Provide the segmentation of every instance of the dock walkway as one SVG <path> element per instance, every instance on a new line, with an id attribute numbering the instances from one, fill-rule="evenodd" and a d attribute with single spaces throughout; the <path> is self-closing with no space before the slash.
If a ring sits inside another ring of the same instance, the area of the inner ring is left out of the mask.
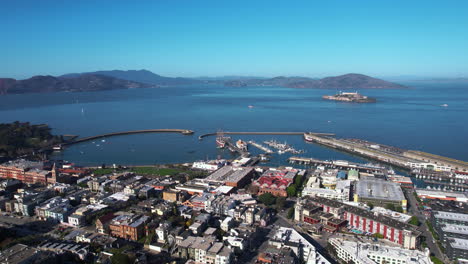
<path id="1" fill-rule="evenodd" d="M 204 138 L 205 137 L 219 135 L 304 135 L 304 133 L 310 133 L 317 136 L 333 136 L 336 134 L 330 133 L 324 133 L 304 132 L 216 132 L 212 133 L 209 133 L 198 136 L 200 140 Z"/>

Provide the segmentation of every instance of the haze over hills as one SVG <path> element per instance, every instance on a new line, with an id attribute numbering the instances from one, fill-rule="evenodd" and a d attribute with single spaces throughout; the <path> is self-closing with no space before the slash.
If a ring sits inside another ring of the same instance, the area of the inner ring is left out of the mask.
<path id="1" fill-rule="evenodd" d="M 168 86 L 187 85 L 203 83 L 201 82 L 203 81 L 194 79 L 178 77 L 165 77 L 144 69 L 142 70 L 119 70 L 101 71 L 82 73 L 76 73 L 66 74 L 59 77 L 67 78 L 74 77 L 82 75 L 91 74 L 95 74 L 107 76 L 125 80 L 138 82 L 151 84 L 163 86 Z"/>
<path id="2" fill-rule="evenodd" d="M 17 80 L 9 78 L 0 78 L 0 95 L 9 94 L 38 93 L 56 92 L 67 91 L 71 92 L 92 91 L 96 91 L 118 89 L 141 88 L 150 87 L 154 87 L 156 86 L 137 82 L 124 80 L 102 75 L 90 74 L 82 75 L 74 77 L 64 78 L 49 76 L 35 76 L 31 78 L 23 80 Z"/>
<path id="3" fill-rule="evenodd" d="M 294 88 L 305 88 L 328 89 L 393 89 L 406 88 L 405 86 L 360 74 L 346 74 L 340 76 L 317 79 L 302 77 L 277 77 L 269 79 L 241 80 L 236 80 L 224 83 L 228 86 L 241 86 L 264 85 L 275 85 Z"/>
<path id="4" fill-rule="evenodd" d="M 58 77 L 48 76 L 35 76 L 31 78 L 23 80 L 17 80 L 9 78 L 0 78 L 0 94 L 40 93 L 64 91 L 93 91 L 119 89 L 138 88 L 165 86 L 175 86 L 210 84 L 232 87 L 253 86 L 276 86 L 296 88 L 337 89 L 386 89 L 405 88 L 405 86 L 360 74 L 348 74 L 332 77 L 327 77 L 322 79 L 303 77 L 285 77 L 281 76 L 272 78 L 232 76 L 208 78 L 204 79 L 173 77 L 167 77 L 156 74 L 146 70 L 113 70 L 109 71 L 100 71 L 84 73 L 76 73 L 66 74 Z"/>
<path id="5" fill-rule="evenodd" d="M 325 89 L 329 88 L 352 89 L 405 88 L 405 86 L 360 74 L 349 74 L 333 77 L 328 77 L 322 79 L 296 76 L 288 77 L 280 76 L 271 78 L 240 76 L 204 77 L 191 78 L 171 77 L 166 77 L 158 75 L 147 70 L 131 70 L 127 71 L 117 70 L 111 71 L 99 71 L 86 74 L 99 74 L 127 80 L 164 86 L 192 85 L 204 83 L 217 84 L 234 87 L 249 86 L 279 86 L 295 88 L 314 88 Z M 76 76 L 80 74 L 68 74 L 61 77 Z"/>

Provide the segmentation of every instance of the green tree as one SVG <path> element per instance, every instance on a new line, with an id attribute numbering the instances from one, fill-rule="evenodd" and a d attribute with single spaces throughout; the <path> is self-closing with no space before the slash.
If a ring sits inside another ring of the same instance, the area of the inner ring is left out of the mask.
<path id="1" fill-rule="evenodd" d="M 296 208 L 293 207 L 289 208 L 289 209 L 287 213 L 287 217 L 288 219 L 292 219 L 294 217 L 295 209 Z"/>
<path id="2" fill-rule="evenodd" d="M 398 212 L 403 213 L 403 209 L 402 206 L 398 205 L 399 206 L 395 206 L 395 211 Z"/>
<path id="3" fill-rule="evenodd" d="M 275 204 L 277 198 L 270 193 L 264 193 L 258 197 L 258 200 L 262 203 L 268 206 Z"/>
<path id="4" fill-rule="evenodd" d="M 387 203 L 385 206 L 386 209 L 390 210 L 395 211 L 395 205 L 390 203 Z"/>
<path id="5" fill-rule="evenodd" d="M 297 175 L 299 176 L 296 176 L 294 183 L 297 187 L 298 188 L 300 188 L 302 186 L 303 180 L 303 176 L 301 175 Z"/>
<path id="6" fill-rule="evenodd" d="M 370 202 L 367 202 L 367 206 L 372 210 L 374 208 L 374 204 Z"/>
<path id="7" fill-rule="evenodd" d="M 374 235 L 373 233 L 373 237 L 380 239 L 383 239 L 385 237 L 383 235 L 379 233 L 375 233 Z"/>
<path id="8" fill-rule="evenodd" d="M 430 257 L 432 262 L 435 264 L 443 264 L 444 262 L 437 258 L 438 257 L 432 256 Z"/>
<path id="9" fill-rule="evenodd" d="M 420 225 L 420 223 L 417 217 L 416 216 L 412 216 L 410 219 L 409 223 L 413 225 L 418 226 Z"/>
<path id="10" fill-rule="evenodd" d="M 288 197 L 292 197 L 296 196 L 297 192 L 297 188 L 296 188 L 295 184 L 291 184 L 293 185 L 288 186 L 286 190 L 288 195 Z"/>
<path id="11" fill-rule="evenodd" d="M 130 259 L 128 255 L 118 252 L 112 255 L 110 259 L 112 264 L 130 264 Z"/>
<path id="12" fill-rule="evenodd" d="M 277 198 L 276 199 L 276 209 L 279 210 L 283 209 L 285 206 L 286 202 L 286 198 L 284 197 L 279 197 Z"/>

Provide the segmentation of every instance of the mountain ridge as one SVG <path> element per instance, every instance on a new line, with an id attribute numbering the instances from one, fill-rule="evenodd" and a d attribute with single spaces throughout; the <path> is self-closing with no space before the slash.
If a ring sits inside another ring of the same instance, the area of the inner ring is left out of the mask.
<path id="1" fill-rule="evenodd" d="M 327 89 L 396 89 L 407 88 L 406 86 L 371 77 L 367 75 L 352 73 L 319 79 L 304 77 L 285 77 L 281 76 L 268 79 L 243 80 L 241 81 L 238 80 L 224 83 L 227 86 L 242 86 L 261 85 L 265 86 L 274 85 L 282 86 L 292 88 L 304 88 Z"/>
<path id="2" fill-rule="evenodd" d="M 167 77 L 159 75 L 147 70 L 144 69 L 140 70 L 118 70 L 100 71 L 81 73 L 76 73 L 66 74 L 59 77 L 65 78 L 74 77 L 85 74 L 95 74 L 107 76 L 125 80 L 156 85 L 165 86 L 176 86 L 183 85 L 200 84 L 204 81 L 189 78 L 177 77 Z"/>
<path id="3" fill-rule="evenodd" d="M 155 85 L 143 84 L 143 83 L 124 80 L 102 75 L 92 74 L 86 74 L 78 76 L 65 78 L 46 75 L 40 75 L 34 76 L 28 79 L 21 80 L 17 80 L 10 78 L 0 78 L 0 95 L 9 94 L 40 93 L 57 92 L 72 92 L 95 91 L 121 89 L 156 87 Z"/>
<path id="4" fill-rule="evenodd" d="M 74 91 L 72 92 L 138 88 L 168 86 L 175 86 L 210 84 L 231 87 L 256 86 L 277 86 L 295 88 L 336 89 L 396 89 L 407 88 L 406 86 L 361 74 L 353 73 L 343 75 L 320 78 L 322 79 L 296 76 L 289 77 L 283 76 L 279 76 L 271 78 L 246 78 L 235 76 L 238 79 L 231 79 L 217 78 L 203 80 L 191 78 L 175 77 L 167 77 L 156 74 L 146 70 L 112 70 L 110 71 L 101 71 L 82 73 L 72 73 L 63 75 L 56 77 L 48 75 L 39 75 L 23 80 L 17 80 L 10 78 L 0 78 L 0 95 L 7 94 L 58 92 L 63 91 Z"/>

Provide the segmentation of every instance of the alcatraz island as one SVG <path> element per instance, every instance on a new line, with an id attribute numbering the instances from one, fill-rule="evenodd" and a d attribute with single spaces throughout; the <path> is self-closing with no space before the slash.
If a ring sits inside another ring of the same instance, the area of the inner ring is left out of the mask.
<path id="1" fill-rule="evenodd" d="M 375 98 L 371 98 L 358 93 L 359 92 L 339 92 L 338 94 L 334 95 L 325 95 L 321 98 L 328 100 L 332 100 L 345 102 L 362 103 L 375 103 L 376 99 Z"/>

